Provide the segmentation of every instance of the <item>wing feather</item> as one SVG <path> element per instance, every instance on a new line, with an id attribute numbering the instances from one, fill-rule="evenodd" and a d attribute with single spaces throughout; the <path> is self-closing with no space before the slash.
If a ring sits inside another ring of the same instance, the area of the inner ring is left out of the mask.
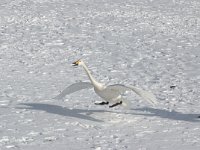
<path id="1" fill-rule="evenodd" d="M 131 85 L 126 86 L 121 84 L 117 84 L 108 86 L 110 88 L 114 90 L 119 90 L 122 95 L 124 92 L 132 90 L 133 91 L 144 99 L 148 102 L 154 105 L 158 103 L 156 98 L 154 94 L 150 92 L 146 91 L 143 90 L 134 86 L 129 86 Z"/>
<path id="2" fill-rule="evenodd" d="M 53 98 L 56 99 L 61 99 L 67 95 L 69 95 L 70 94 L 81 90 L 84 89 L 92 88 L 94 86 L 89 82 L 77 82 L 79 83 L 75 83 L 69 86 L 63 90 L 60 94 Z"/>

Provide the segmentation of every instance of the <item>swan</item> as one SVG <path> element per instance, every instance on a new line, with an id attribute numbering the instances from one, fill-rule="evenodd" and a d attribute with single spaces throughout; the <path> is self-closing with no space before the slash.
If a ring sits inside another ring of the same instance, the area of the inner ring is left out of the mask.
<path id="1" fill-rule="evenodd" d="M 95 80 L 95 79 L 91 74 L 88 68 L 84 62 L 83 60 L 78 60 L 71 64 L 73 64 L 73 66 L 82 66 L 86 73 L 90 81 L 91 82 L 81 82 L 75 83 L 71 85 L 65 89 L 58 95 L 53 99 L 60 99 L 66 96 L 67 95 L 83 89 L 94 88 L 94 90 L 98 96 L 105 100 L 104 101 L 97 103 L 94 104 L 99 105 L 107 105 L 111 103 L 112 105 L 108 106 L 111 108 L 119 105 L 128 106 L 128 105 L 127 101 L 121 96 L 127 91 L 133 91 L 140 96 L 145 100 L 153 105 L 157 104 L 157 101 L 155 96 L 150 92 L 145 91 L 136 87 L 129 85 L 118 84 L 110 85 L 106 85 Z"/>

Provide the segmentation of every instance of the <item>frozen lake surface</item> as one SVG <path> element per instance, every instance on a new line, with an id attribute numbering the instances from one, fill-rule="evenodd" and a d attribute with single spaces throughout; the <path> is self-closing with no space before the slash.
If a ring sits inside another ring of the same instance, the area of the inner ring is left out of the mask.
<path id="1" fill-rule="evenodd" d="M 200 142 L 200 93 L 200 1 L 195 0 L 93 0 L 0 0 L 0 105 L 0 149 L 49 150 L 77 150 L 81 149 L 86 150 L 173 150 L 200 150 Z M 89 81 L 83 69 L 71 67 L 71 63 L 81 58 L 85 61 L 95 78 L 102 82 L 109 84 L 131 84 L 153 92 L 160 103 L 154 107 L 145 102 L 135 94 L 126 93 L 126 98 L 132 102 L 129 110 L 119 106 L 111 109 L 106 106 L 97 106 L 93 102 L 101 100 L 93 90 L 84 90 L 67 96 L 62 100 L 52 99 L 61 91 L 71 84 L 81 81 Z"/>

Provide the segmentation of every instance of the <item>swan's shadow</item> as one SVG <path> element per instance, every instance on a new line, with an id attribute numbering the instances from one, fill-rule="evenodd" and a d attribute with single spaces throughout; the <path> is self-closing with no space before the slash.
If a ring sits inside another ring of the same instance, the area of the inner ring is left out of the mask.
<path id="1" fill-rule="evenodd" d="M 134 113 L 134 115 L 141 115 L 150 117 L 157 116 L 161 118 L 169 119 L 174 120 L 184 121 L 191 122 L 200 122 L 200 117 L 199 119 L 200 114 L 186 114 L 179 112 L 178 112 L 174 110 L 170 111 L 162 109 L 159 109 L 147 107 L 142 107 L 144 108 L 140 108 L 130 109 L 136 111 L 140 111 L 144 113 Z"/>
<path id="2" fill-rule="evenodd" d="M 111 111 L 101 110 L 93 110 L 75 109 L 71 109 L 57 105 L 48 104 L 40 103 L 21 103 L 18 105 L 23 105 L 15 108 L 20 109 L 27 109 L 34 110 L 45 111 L 45 112 L 59 115 L 64 116 L 81 119 L 91 121 L 99 122 L 103 122 L 104 121 L 91 117 L 90 115 L 94 113 L 100 113 L 109 112 L 113 113 Z M 130 110 L 135 112 L 123 113 L 126 114 L 139 115 L 143 116 L 152 117 L 156 116 L 162 118 L 174 120 L 184 121 L 191 122 L 200 122 L 200 117 L 199 119 L 200 114 L 186 114 L 179 112 L 172 110 L 174 111 L 163 110 L 165 109 L 159 109 L 147 107 L 142 107 L 144 108 L 135 108 Z M 113 112 L 116 113 L 120 113 L 118 112 Z M 143 113 L 138 113 L 141 112 Z"/>
<path id="3" fill-rule="evenodd" d="M 104 112 L 108 112 L 109 111 L 99 110 L 91 110 L 75 109 L 70 109 L 66 107 L 61 107 L 63 106 L 49 104 L 39 103 L 21 103 L 18 105 L 22 105 L 24 106 L 15 107 L 18 109 L 27 109 L 34 110 L 45 111 L 45 112 L 59 115 L 64 116 L 86 120 L 98 122 L 102 122 L 104 121 L 91 117 L 90 115 L 94 113 Z"/>

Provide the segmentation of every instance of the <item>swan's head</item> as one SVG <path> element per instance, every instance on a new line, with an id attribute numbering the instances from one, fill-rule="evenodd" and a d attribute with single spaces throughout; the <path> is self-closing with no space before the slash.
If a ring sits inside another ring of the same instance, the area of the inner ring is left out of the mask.
<path id="1" fill-rule="evenodd" d="M 76 61 L 72 63 L 74 67 L 75 66 L 78 66 L 83 64 L 83 61 L 79 60 Z"/>

